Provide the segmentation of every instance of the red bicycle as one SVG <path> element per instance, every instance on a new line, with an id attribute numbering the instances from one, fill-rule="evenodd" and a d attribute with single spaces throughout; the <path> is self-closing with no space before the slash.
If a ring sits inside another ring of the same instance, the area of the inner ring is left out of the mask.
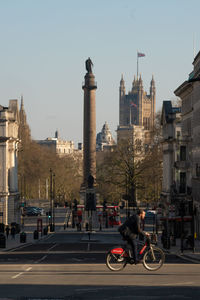
<path id="1" fill-rule="evenodd" d="M 138 246 L 139 249 L 138 256 L 142 262 L 143 266 L 148 270 L 151 271 L 155 271 L 162 267 L 163 264 L 165 260 L 165 255 L 163 251 L 159 248 L 152 244 L 150 238 L 146 236 L 146 240 L 144 244 L 140 242 Z M 115 247 L 108 251 L 107 255 L 106 256 L 106 264 L 108 268 L 112 271 L 119 271 L 125 268 L 126 264 L 131 262 L 130 261 L 130 250 L 128 250 L 126 245 L 121 246 Z"/>

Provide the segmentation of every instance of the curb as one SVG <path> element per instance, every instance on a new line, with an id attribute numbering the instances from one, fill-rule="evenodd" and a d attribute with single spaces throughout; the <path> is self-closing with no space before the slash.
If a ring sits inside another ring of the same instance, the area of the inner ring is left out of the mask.
<path id="1" fill-rule="evenodd" d="M 183 254 L 181 255 L 176 253 L 176 256 L 182 259 L 196 264 L 200 264 L 200 260 L 196 258 L 192 258 L 188 256 Z"/>
<path id="2" fill-rule="evenodd" d="M 189 255 L 184 255 L 185 258 L 190 259 L 196 261 L 199 265 L 200 263 L 200 259 L 193 257 L 187 256 Z"/>
<path id="3" fill-rule="evenodd" d="M 200 264 L 200 256 L 199 254 L 199 258 L 193 257 L 190 256 L 190 255 L 183 253 L 184 254 L 180 253 L 180 250 L 177 251 L 179 252 L 174 252 L 164 248 L 158 245 L 163 251 L 164 253 L 169 254 L 175 255 L 180 258 L 184 260 L 192 262 L 198 264 Z"/>

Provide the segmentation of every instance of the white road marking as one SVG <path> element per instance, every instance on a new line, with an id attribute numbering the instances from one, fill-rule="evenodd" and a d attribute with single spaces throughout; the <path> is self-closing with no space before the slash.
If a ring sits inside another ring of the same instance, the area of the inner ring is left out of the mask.
<path id="1" fill-rule="evenodd" d="M 56 244 L 54 245 L 48 249 L 48 252 L 52 249 L 56 247 L 58 245 Z"/>
<path id="2" fill-rule="evenodd" d="M 21 272 L 13 276 L 12 275 L 12 279 L 14 279 L 20 276 L 26 272 L 30 271 L 32 268 L 33 267 L 29 267 L 27 268 L 26 268 L 24 272 Z"/>
<path id="3" fill-rule="evenodd" d="M 34 262 L 36 264 L 37 264 L 46 259 L 47 255 L 44 256 L 40 259 Z"/>
<path id="4" fill-rule="evenodd" d="M 12 276 L 13 280 L 14 279 L 18 277 L 24 273 L 22 272 L 20 273 L 19 273 L 16 275 Z"/>
<path id="5" fill-rule="evenodd" d="M 188 285 L 192 285 L 195 283 L 193 282 L 183 282 L 179 283 L 175 283 L 175 286 L 179 286 L 178 285 L 182 286 L 183 284 L 183 286 Z M 163 284 L 163 286 L 172 286 L 171 282 L 170 284 Z M 174 287 L 174 282 L 173 285 Z"/>
<path id="6" fill-rule="evenodd" d="M 49 254 L 45 255 L 40 259 L 34 262 L 36 264 L 40 263 L 41 262 L 46 259 L 46 258 L 48 255 Z M 50 247 L 47 251 L 47 253 L 50 253 L 50 250 L 56 247 L 57 245 L 58 244 L 54 244 L 54 245 Z"/>
<path id="7" fill-rule="evenodd" d="M 32 243 L 26 243 L 26 244 L 16 247 L 10 250 L 8 248 L 8 252 L 13 252 L 17 250 L 15 249 L 19 250 L 17 249 L 22 249 L 22 248 L 26 247 Z"/>

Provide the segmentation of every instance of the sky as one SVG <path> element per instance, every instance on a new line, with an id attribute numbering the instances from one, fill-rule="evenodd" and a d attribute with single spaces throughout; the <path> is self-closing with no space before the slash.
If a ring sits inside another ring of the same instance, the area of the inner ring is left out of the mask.
<path id="1" fill-rule="evenodd" d="M 55 136 L 55 130 L 59 131 L 60 138 L 74 141 L 76 146 L 83 138 L 83 94 L 82 85 L 86 71 L 85 66 L 85 60 L 90 56 L 94 64 L 93 71 L 97 82 L 96 99 L 96 116 L 97 134 L 101 129 L 106 120 L 115 139 L 116 137 L 116 130 L 119 123 L 119 84 L 122 73 L 124 78 L 127 92 L 131 89 L 133 79 L 137 72 L 137 51 L 144 53 L 145 57 L 139 58 L 139 72 L 142 76 L 144 89 L 149 93 L 150 83 L 153 73 L 156 86 L 156 110 L 161 109 L 163 100 L 175 100 L 174 90 L 188 78 L 188 74 L 192 71 L 194 54 L 200 51 L 200 15 L 200 0 L 136 0 L 33 0 L 0 0 L 0 105 L 8 106 L 9 99 L 20 99 L 23 94 L 25 110 L 33 139 L 44 139 Z"/>

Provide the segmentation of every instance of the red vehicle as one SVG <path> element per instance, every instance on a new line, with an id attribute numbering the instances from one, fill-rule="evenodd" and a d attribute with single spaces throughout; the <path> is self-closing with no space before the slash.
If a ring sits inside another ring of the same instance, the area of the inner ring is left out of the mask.
<path id="1" fill-rule="evenodd" d="M 108 218 L 108 225 L 112 227 L 121 225 L 120 214 L 120 210 L 119 206 L 115 205 L 108 205 L 105 212 L 103 205 L 97 205 L 96 208 L 97 213 L 100 224 L 101 222 L 105 222 L 104 218 Z M 84 211 L 84 205 L 77 205 L 78 212 L 79 211 Z"/>
<path id="2" fill-rule="evenodd" d="M 120 213 L 119 206 L 107 206 L 108 212 L 108 218 L 109 216 L 108 224 L 112 227 L 117 225 L 118 227 L 121 223 L 120 217 Z"/>

